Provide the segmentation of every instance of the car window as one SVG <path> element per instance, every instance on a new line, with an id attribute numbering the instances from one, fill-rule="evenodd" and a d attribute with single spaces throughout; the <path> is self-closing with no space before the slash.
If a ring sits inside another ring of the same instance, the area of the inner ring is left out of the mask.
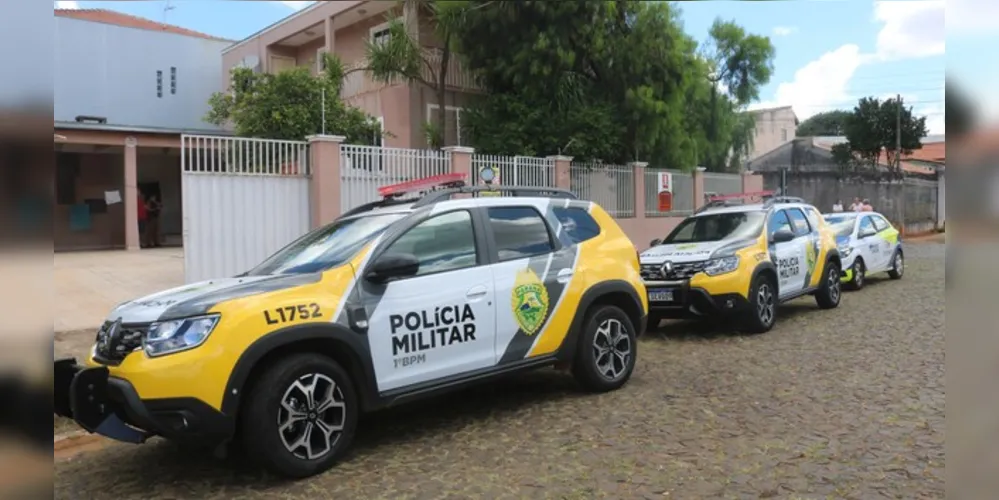
<path id="1" fill-rule="evenodd" d="M 553 208 L 553 212 L 560 222 L 564 231 L 573 243 L 580 243 L 597 236 L 600 232 L 600 228 L 598 224 L 586 210 L 581 208 L 560 208 Z"/>
<path id="2" fill-rule="evenodd" d="M 278 274 L 293 274 L 319 272 L 345 263 L 370 241 L 380 234 L 393 223 L 405 217 L 406 213 L 365 216 L 340 220 L 307 233 L 277 252 L 248 273 L 248 277 Z"/>
<path id="3" fill-rule="evenodd" d="M 411 228 L 388 247 L 383 255 L 413 254 L 419 262 L 418 276 L 456 270 L 477 265 L 476 250 L 472 220 L 469 211 L 455 211 L 432 217 Z"/>
<path id="4" fill-rule="evenodd" d="M 876 231 L 873 223 L 870 216 L 864 216 L 860 222 L 858 235 L 862 235 L 868 232 L 872 233 Z"/>
<path id="5" fill-rule="evenodd" d="M 847 236 L 852 235 L 855 225 L 857 219 L 856 215 L 826 215 L 824 218 L 827 224 L 829 224 L 836 236 Z"/>
<path id="6" fill-rule="evenodd" d="M 536 209 L 528 207 L 495 207 L 488 209 L 488 215 L 493 232 L 499 260 L 504 261 L 529 257 L 548 253 L 554 250 L 547 224 Z"/>
<path id="7" fill-rule="evenodd" d="M 871 218 L 875 228 L 879 232 L 886 230 L 890 225 L 885 219 L 876 215 L 871 216 Z"/>
<path id="8" fill-rule="evenodd" d="M 820 227 L 821 216 L 816 208 L 810 207 L 806 207 L 805 212 L 806 216 L 811 227 L 816 229 Z"/>
<path id="9" fill-rule="evenodd" d="M 803 212 L 797 208 L 791 208 L 786 211 L 790 217 L 791 222 L 796 236 L 803 236 L 808 234 L 811 232 L 811 228 Z"/>
<path id="10" fill-rule="evenodd" d="M 768 238 L 773 236 L 773 234 L 779 230 L 784 229 L 791 231 L 793 231 L 789 220 L 786 214 L 783 210 L 778 210 L 772 214 L 768 223 Z"/>
<path id="11" fill-rule="evenodd" d="M 761 211 L 750 211 L 748 212 L 730 212 L 700 215 L 683 220 L 661 243 L 666 244 L 698 243 L 733 239 L 758 238 L 766 215 Z"/>

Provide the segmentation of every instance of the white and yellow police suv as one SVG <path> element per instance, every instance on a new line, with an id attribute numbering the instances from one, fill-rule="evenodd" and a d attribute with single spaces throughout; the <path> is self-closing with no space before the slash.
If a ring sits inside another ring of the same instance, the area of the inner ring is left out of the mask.
<path id="1" fill-rule="evenodd" d="M 648 308 L 635 247 L 611 217 L 597 205 L 558 189 L 501 187 L 501 196 L 480 197 L 484 187 L 464 187 L 446 175 L 382 189 L 385 199 L 356 208 L 330 224 L 306 234 L 243 275 L 180 287 L 122 304 L 109 314 L 83 367 L 71 359 L 55 361 L 57 414 L 73 418 L 84 429 L 127 442 L 141 442 L 153 435 L 220 448 L 238 439 L 248 454 L 276 473 L 299 478 L 329 469 L 350 446 L 360 414 L 516 372 L 548 366 L 568 368 L 586 391 L 609 391 L 620 387 L 629 379 L 636 361 L 636 338 L 644 329 Z M 403 194 L 428 190 L 423 196 L 404 198 Z"/>
<path id="2" fill-rule="evenodd" d="M 863 287 L 868 276 L 872 274 L 886 272 L 891 279 L 900 279 L 904 271 L 904 253 L 899 231 L 882 215 L 876 212 L 841 212 L 827 214 L 823 216 L 827 223 L 832 227 L 843 263 L 843 271 L 842 282 L 850 289 L 857 290 Z"/>
<path id="3" fill-rule="evenodd" d="M 770 330 L 775 323 L 777 304 L 808 294 L 813 295 L 821 308 L 836 308 L 840 301 L 840 259 L 832 234 L 817 209 L 799 198 L 773 197 L 762 203 L 740 204 L 736 195 L 725 199 L 710 202 L 678 225 L 662 240 L 653 240 L 649 249 L 641 253 L 641 271 L 649 296 L 649 325 L 654 328 L 664 318 L 735 316 L 741 318 L 740 325 L 748 331 L 758 333 Z M 750 197 L 758 193 L 750 193 L 739 196 Z"/>

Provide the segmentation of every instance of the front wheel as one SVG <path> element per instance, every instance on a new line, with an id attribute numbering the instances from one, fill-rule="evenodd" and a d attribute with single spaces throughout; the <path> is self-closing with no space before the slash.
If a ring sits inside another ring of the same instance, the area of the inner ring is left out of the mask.
<path id="1" fill-rule="evenodd" d="M 358 417 L 358 399 L 352 382 L 347 372 L 331 358 L 311 353 L 300 353 L 281 359 L 267 369 L 252 389 L 242 410 L 242 436 L 247 453 L 268 470 L 280 475 L 293 478 L 304 478 L 330 469 L 348 449 L 355 433 Z"/>
<path id="2" fill-rule="evenodd" d="M 893 257 L 892 266 L 888 273 L 889 277 L 892 279 L 898 279 L 902 278 L 904 270 L 904 257 L 902 251 L 897 251 Z"/>
<path id="3" fill-rule="evenodd" d="M 840 302 L 841 294 L 840 266 L 834 262 L 826 262 L 824 270 L 824 277 L 819 289 L 815 294 L 816 301 L 819 307 L 823 309 L 837 308 Z"/>
<path id="4" fill-rule="evenodd" d="M 863 288 L 866 278 L 866 268 L 863 259 L 858 257 L 852 267 L 852 277 L 850 281 L 846 283 L 847 287 L 851 290 L 859 290 Z"/>
<path id="5" fill-rule="evenodd" d="M 630 318 L 620 308 L 610 305 L 602 305 L 589 314 L 579 341 L 578 349 L 573 368 L 573 376 L 584 390 L 591 392 L 606 392 L 620 388 L 629 380 L 635 366 L 637 347 L 635 328 Z"/>
<path id="6" fill-rule="evenodd" d="M 775 325 L 777 305 L 777 281 L 766 275 L 761 274 L 755 278 L 750 289 L 749 301 L 750 305 L 744 317 L 744 330 L 750 333 L 766 333 Z"/>

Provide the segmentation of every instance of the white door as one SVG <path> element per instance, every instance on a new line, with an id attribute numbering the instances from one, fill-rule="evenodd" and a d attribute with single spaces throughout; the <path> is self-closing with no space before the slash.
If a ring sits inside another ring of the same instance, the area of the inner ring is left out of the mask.
<path id="1" fill-rule="evenodd" d="M 885 241 L 877 236 L 877 230 L 873 222 L 872 217 L 868 215 L 863 215 L 859 221 L 857 237 L 858 241 L 858 246 L 861 250 L 861 254 L 864 258 L 869 273 L 878 272 L 884 269 L 888 257 L 885 256 L 886 249 L 884 247 Z"/>
<path id="2" fill-rule="evenodd" d="M 822 267 L 818 261 L 820 246 L 820 236 L 818 228 L 801 208 L 788 208 L 786 211 L 796 238 L 794 242 L 800 242 L 804 256 L 801 269 L 801 288 L 807 288 L 814 283 L 816 274 L 822 272 Z"/>
<path id="3" fill-rule="evenodd" d="M 394 241 L 374 261 L 386 256 L 404 254 L 414 255 L 420 263 L 419 271 L 412 277 L 391 281 L 381 289 L 365 281 L 363 299 L 369 312 L 368 336 L 379 392 L 462 374 L 493 366 L 495 359 L 495 320 L 493 275 L 489 266 L 479 265 L 481 248 L 477 250 L 471 214 L 464 209 L 436 215 L 414 226 Z"/>
<path id="4" fill-rule="evenodd" d="M 777 266 L 779 285 L 779 297 L 783 298 L 801 291 L 804 283 L 805 257 L 805 237 L 796 237 L 793 241 L 772 244 Z M 787 230 L 793 232 L 793 228 L 785 210 L 778 210 L 773 213 L 768 223 L 768 235 L 771 236 L 779 230 Z"/>
<path id="5" fill-rule="evenodd" d="M 499 262 L 492 266 L 495 282 L 497 314 L 496 333 L 496 364 L 501 365 L 522 361 L 529 357 L 534 346 L 544 334 L 559 338 L 564 337 L 565 332 L 553 331 L 549 321 L 557 307 L 574 272 L 577 250 L 573 245 L 555 252 L 548 225 L 536 207 L 526 206 L 490 207 L 486 212 Z"/>

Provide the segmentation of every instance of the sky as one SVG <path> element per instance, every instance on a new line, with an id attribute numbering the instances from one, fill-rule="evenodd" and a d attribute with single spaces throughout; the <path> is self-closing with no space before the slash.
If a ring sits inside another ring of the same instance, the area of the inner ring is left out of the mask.
<path id="1" fill-rule="evenodd" d="M 980 97 L 983 107 L 999 116 L 999 102 L 988 84 L 999 78 L 999 64 L 981 65 L 979 46 L 986 41 L 999 41 L 999 2 L 979 0 L 951 0 L 945 27 L 944 0 L 898 1 L 816 0 L 808 1 L 755 2 L 713 1 L 679 3 L 686 32 L 703 42 L 714 19 L 734 20 L 751 33 L 769 36 L 776 50 L 773 78 L 761 89 L 759 100 L 750 105 L 751 109 L 791 105 L 801 121 L 822 111 L 853 108 L 859 98 L 869 96 L 885 98 L 900 94 L 918 115 L 926 116 L 930 134 L 944 133 L 944 76 L 948 67 L 964 83 L 962 87 Z M 312 3 L 307 1 L 157 0 L 153 1 L 87 1 L 55 2 L 59 8 L 107 8 L 235 40 L 242 39 Z M 948 59 L 945 55 L 945 43 L 956 43 L 967 49 Z"/>

